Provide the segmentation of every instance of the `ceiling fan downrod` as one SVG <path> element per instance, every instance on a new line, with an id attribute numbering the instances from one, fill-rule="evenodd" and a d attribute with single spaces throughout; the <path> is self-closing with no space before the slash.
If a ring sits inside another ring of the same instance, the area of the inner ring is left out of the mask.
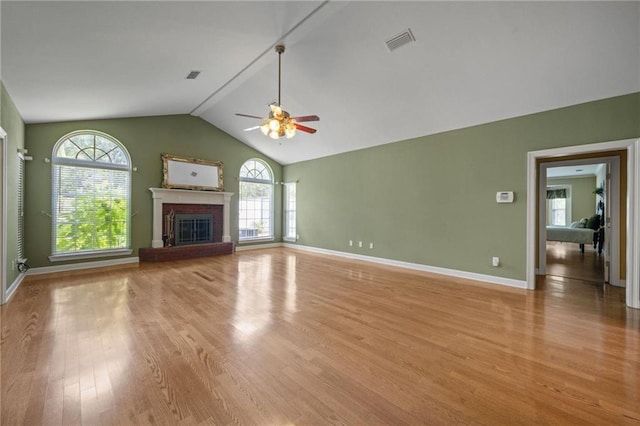
<path id="1" fill-rule="evenodd" d="M 278 106 L 281 106 L 281 58 L 282 52 L 283 54 L 285 50 L 285 46 L 281 44 L 279 44 L 275 46 L 275 50 L 278 54 Z"/>

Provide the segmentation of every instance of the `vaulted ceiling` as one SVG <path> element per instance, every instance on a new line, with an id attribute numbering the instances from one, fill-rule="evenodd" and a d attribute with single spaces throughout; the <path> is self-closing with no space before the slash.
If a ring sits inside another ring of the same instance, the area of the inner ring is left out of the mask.
<path id="1" fill-rule="evenodd" d="M 304 1 L 296 2 L 70 1 L 1 1 L 1 79 L 27 123 L 172 114 L 194 114 L 281 163 L 286 164 L 609 97 L 640 91 L 640 2 L 434 2 Z M 281 41 L 287 46 L 282 58 L 282 103 L 292 115 L 318 114 L 322 121 L 308 124 L 319 130 L 314 136 L 299 132 L 293 139 L 271 140 L 256 130 L 247 132 L 242 129 L 259 124 L 258 120 L 234 116 L 238 112 L 265 117 L 269 103 L 277 99 L 277 55 L 272 48 Z M 416 41 L 390 51 L 384 42 L 409 29 Z M 184 78 L 192 69 L 202 72 L 195 81 Z"/>

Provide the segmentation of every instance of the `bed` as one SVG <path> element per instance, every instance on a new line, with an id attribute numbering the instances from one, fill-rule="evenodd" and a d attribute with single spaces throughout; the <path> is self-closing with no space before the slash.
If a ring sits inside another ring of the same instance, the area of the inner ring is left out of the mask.
<path id="1" fill-rule="evenodd" d="M 601 238 L 598 238 L 599 232 L 589 228 L 578 228 L 554 226 L 546 226 L 547 241 L 570 242 L 573 243 L 578 243 L 582 252 L 584 252 L 584 244 L 589 244 L 593 243 L 595 248 L 597 244 L 599 254 L 601 250 Z"/>

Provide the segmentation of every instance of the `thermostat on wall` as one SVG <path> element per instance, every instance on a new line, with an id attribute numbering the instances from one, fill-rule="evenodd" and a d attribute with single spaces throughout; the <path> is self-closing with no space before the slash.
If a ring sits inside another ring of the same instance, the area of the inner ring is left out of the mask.
<path id="1" fill-rule="evenodd" d="M 514 193 L 511 191 L 503 191 L 501 192 L 497 192 L 496 197 L 496 202 L 499 203 L 513 203 L 514 201 Z"/>

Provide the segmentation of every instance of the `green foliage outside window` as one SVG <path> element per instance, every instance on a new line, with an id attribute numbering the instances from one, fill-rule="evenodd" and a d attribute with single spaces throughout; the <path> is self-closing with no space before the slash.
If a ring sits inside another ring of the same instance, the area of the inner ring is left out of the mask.
<path id="1" fill-rule="evenodd" d="M 129 244 L 129 215 L 130 159 L 123 146 L 109 136 L 96 132 L 76 132 L 68 135 L 57 143 L 54 149 L 53 164 L 53 197 L 54 253 L 70 253 L 84 251 L 94 251 L 127 248 Z"/>
<path id="2" fill-rule="evenodd" d="M 117 198 L 83 197 L 78 197 L 73 200 L 73 209 L 69 211 L 59 215 L 56 236 L 56 251 L 63 252 L 82 250 L 89 250 L 119 248 L 123 248 L 127 246 L 126 200 Z"/>

